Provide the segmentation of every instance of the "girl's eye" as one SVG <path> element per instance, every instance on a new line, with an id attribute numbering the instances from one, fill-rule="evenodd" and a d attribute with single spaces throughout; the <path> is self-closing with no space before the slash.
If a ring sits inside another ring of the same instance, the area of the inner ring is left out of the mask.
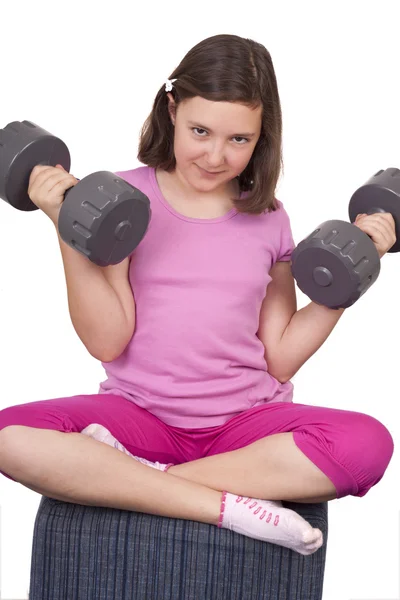
<path id="1" fill-rule="evenodd" d="M 193 126 L 192 131 L 195 132 L 198 137 L 204 137 L 206 136 L 202 134 L 204 133 L 207 133 L 206 130 L 198 127 L 194 127 Z M 244 140 L 244 142 L 238 142 L 237 141 L 238 145 L 243 145 L 243 143 L 247 143 L 249 140 L 246 138 L 238 136 L 235 136 L 235 137 L 231 139 L 238 140 Z"/>
<path id="2" fill-rule="evenodd" d="M 238 136 L 237 136 L 234 138 L 233 139 L 239 140 L 237 139 L 244 140 L 244 143 L 248 142 L 249 140 L 246 138 Z M 241 143 L 240 145 L 242 145 Z"/>
<path id="3" fill-rule="evenodd" d="M 205 132 L 205 130 L 201 128 L 195 127 L 193 127 L 192 130 L 193 131 L 198 133 L 195 134 L 201 136 L 199 137 L 204 137 L 204 136 L 197 132 Z"/>

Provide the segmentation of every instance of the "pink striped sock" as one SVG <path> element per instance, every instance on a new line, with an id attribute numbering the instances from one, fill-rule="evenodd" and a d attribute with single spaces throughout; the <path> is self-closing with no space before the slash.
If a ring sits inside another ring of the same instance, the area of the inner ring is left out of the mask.
<path id="1" fill-rule="evenodd" d="M 295 511 L 283 507 L 281 502 L 241 497 L 224 491 L 221 500 L 221 507 L 218 527 L 228 529 L 255 539 L 265 541 L 289 548 L 303 555 L 310 555 L 323 545 L 323 536 L 321 531 L 313 527 Z"/>

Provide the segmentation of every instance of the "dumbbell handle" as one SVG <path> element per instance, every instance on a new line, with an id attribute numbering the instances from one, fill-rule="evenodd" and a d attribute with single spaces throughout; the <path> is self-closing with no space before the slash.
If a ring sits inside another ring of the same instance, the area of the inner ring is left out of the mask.
<path id="1" fill-rule="evenodd" d="M 370 215 L 378 213 L 383 213 L 387 212 L 383 209 L 378 207 L 373 207 L 369 209 L 365 214 Z"/>

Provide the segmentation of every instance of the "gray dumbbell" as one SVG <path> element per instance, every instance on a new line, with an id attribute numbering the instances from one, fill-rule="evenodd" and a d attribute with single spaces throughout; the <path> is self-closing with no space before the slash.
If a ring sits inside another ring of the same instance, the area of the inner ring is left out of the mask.
<path id="1" fill-rule="evenodd" d="M 380 259 L 375 246 L 370 237 L 352 223 L 359 213 L 371 214 L 379 212 L 390 212 L 395 220 L 397 241 L 388 252 L 400 252 L 400 170 L 395 167 L 379 171 L 354 193 L 349 204 L 349 222 L 337 220 L 324 222 L 315 229 L 308 237 L 301 241 L 292 254 L 292 273 L 300 289 L 315 302 L 331 308 L 346 308 L 352 305 L 368 290 L 378 277 L 380 272 Z"/>
<path id="2" fill-rule="evenodd" d="M 59 214 L 58 229 L 62 239 L 97 265 L 105 266 L 119 263 L 130 254 L 143 238 L 147 230 L 151 215 L 149 199 L 139 190 L 109 171 L 100 171 L 88 175 L 67 191 Z M 37 164 L 53 166 L 60 163 L 69 173 L 71 161 L 68 149 L 63 141 L 31 122 L 27 121 L 15 121 L 0 130 L 0 197 L 14 207 L 22 211 L 33 211 L 38 207 L 31 201 L 27 193 L 31 171 Z"/>

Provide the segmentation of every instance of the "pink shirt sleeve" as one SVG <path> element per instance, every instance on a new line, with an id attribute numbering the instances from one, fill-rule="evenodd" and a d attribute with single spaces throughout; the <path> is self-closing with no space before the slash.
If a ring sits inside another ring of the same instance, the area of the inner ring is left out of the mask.
<path id="1" fill-rule="evenodd" d="M 291 261 L 291 255 L 295 247 L 295 244 L 292 233 L 289 216 L 283 206 L 282 202 L 278 201 L 279 211 L 278 209 L 279 217 L 279 221 L 281 226 L 280 235 L 280 245 L 276 261 Z"/>

